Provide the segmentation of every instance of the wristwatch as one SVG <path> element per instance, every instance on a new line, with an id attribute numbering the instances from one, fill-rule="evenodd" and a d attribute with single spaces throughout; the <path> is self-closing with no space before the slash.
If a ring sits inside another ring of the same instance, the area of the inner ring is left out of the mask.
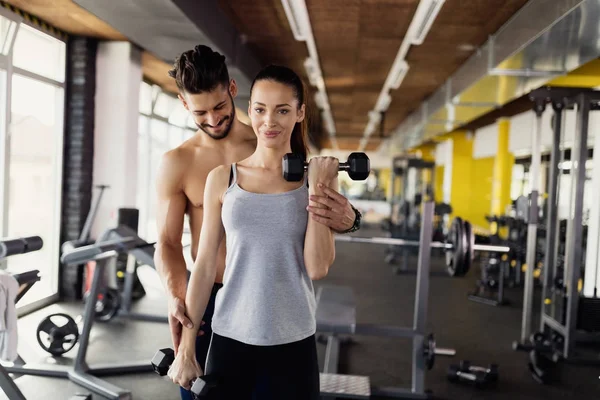
<path id="1" fill-rule="evenodd" d="M 344 231 L 338 232 L 342 234 L 350 233 L 354 232 L 360 229 L 362 215 L 359 210 L 355 208 L 352 204 L 350 204 L 352 208 L 355 213 L 355 219 L 353 225 L 348 229 Z"/>

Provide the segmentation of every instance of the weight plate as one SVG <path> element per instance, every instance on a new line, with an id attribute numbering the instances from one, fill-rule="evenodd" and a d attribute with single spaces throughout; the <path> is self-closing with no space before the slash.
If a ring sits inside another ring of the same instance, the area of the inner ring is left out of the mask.
<path id="1" fill-rule="evenodd" d="M 71 350 L 79 340 L 79 329 L 74 319 L 67 314 L 59 313 L 49 315 L 43 320 L 39 324 L 36 331 L 36 337 L 39 344 L 44 350 L 55 356 L 59 356 Z"/>
<path id="2" fill-rule="evenodd" d="M 433 368 L 435 361 L 435 351 L 436 345 L 434 336 L 431 332 L 425 339 L 423 345 L 423 353 L 425 360 L 425 365 L 429 371 Z"/>
<path id="3" fill-rule="evenodd" d="M 467 249 L 468 247 L 468 240 L 465 231 L 465 226 L 462 219 L 459 217 L 455 217 L 452 222 L 448 235 L 447 242 L 452 245 L 452 249 L 446 249 L 446 264 L 449 275 L 453 277 L 457 276 L 459 277 L 463 276 L 468 272 L 469 266 L 467 263 L 468 253 Z"/>
<path id="4" fill-rule="evenodd" d="M 103 288 L 98 295 L 98 297 L 95 306 L 95 319 L 100 322 L 108 322 L 116 316 L 119 310 L 121 300 L 119 290 L 112 288 Z M 87 303 L 89 296 L 89 292 L 86 292 L 84 299 Z"/>

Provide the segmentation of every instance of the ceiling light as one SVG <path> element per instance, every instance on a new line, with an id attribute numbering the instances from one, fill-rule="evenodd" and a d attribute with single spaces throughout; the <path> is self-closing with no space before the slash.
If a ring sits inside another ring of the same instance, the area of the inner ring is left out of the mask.
<path id="1" fill-rule="evenodd" d="M 411 43 L 415 45 L 421 45 L 428 33 L 442 6 L 446 0 L 421 0 L 412 21 L 409 29 L 409 33 L 411 37 Z"/>

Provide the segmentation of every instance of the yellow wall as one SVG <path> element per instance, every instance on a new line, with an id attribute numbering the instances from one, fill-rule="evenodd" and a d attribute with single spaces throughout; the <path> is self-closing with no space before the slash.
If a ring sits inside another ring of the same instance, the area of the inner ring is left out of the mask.
<path id="1" fill-rule="evenodd" d="M 383 168 L 379 170 L 379 176 L 378 185 L 383 191 L 386 195 L 386 198 L 390 199 L 391 191 L 391 168 Z"/>
<path id="2" fill-rule="evenodd" d="M 494 170 L 495 157 L 490 157 L 472 160 L 471 180 L 472 184 L 471 188 L 470 209 L 467 218 L 472 225 L 480 227 L 484 229 L 488 229 L 489 225 L 484 216 L 489 215 L 490 211 L 492 195 L 492 182 Z"/>
<path id="3" fill-rule="evenodd" d="M 435 167 L 435 187 L 434 185 L 435 194 L 434 192 L 435 199 L 434 199 L 436 203 L 442 203 L 443 201 L 443 193 L 444 171 L 444 167 L 445 166 L 441 165 Z"/>
<path id="4" fill-rule="evenodd" d="M 507 207 L 511 202 L 510 193 L 512 177 L 512 170 L 514 163 L 514 156 L 509 151 L 510 121 L 507 119 L 503 119 L 498 122 L 498 127 L 497 144 L 498 150 L 496 154 L 494 166 L 492 199 L 490 212 L 494 215 L 504 215 Z"/>
<path id="5" fill-rule="evenodd" d="M 452 175 L 451 204 L 453 211 L 452 217 L 460 217 L 464 219 L 470 219 L 471 211 L 471 193 L 473 189 L 471 173 L 472 173 L 472 161 L 473 138 L 470 133 L 463 131 L 459 131 L 450 135 L 453 141 L 452 170 Z"/>

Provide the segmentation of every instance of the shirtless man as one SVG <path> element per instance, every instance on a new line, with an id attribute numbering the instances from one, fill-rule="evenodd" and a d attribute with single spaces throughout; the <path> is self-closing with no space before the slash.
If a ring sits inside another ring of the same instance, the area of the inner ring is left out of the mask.
<path id="1" fill-rule="evenodd" d="M 169 321 L 174 351 L 178 350 L 183 323 L 192 328 L 191 321 L 186 317 L 184 305 L 188 275 L 183 253 L 182 236 L 184 225 L 184 214 L 188 215 L 191 234 L 191 257 L 195 259 L 202 225 L 204 189 L 208 173 L 217 166 L 237 162 L 250 156 L 256 149 L 256 137 L 251 127 L 237 120 L 233 98 L 238 94 L 235 80 L 229 78 L 225 57 L 206 46 L 200 45 L 178 56 L 169 75 L 175 79 L 179 90 L 179 98 L 190 113 L 199 129 L 194 136 L 163 156 L 159 169 L 157 181 L 157 218 L 158 238 L 154 259 L 157 270 L 167 293 Z M 358 229 L 360 215 L 342 195 L 326 187 L 327 197 L 318 198 L 309 210 L 311 217 L 340 233 Z M 204 365 L 211 337 L 211 324 L 215 296 L 222 283 L 225 266 L 225 239 L 220 245 L 216 279 L 211 298 L 203 319 L 204 323 L 196 346 L 199 365 Z M 181 389 L 182 399 L 191 399 L 189 392 Z"/>

